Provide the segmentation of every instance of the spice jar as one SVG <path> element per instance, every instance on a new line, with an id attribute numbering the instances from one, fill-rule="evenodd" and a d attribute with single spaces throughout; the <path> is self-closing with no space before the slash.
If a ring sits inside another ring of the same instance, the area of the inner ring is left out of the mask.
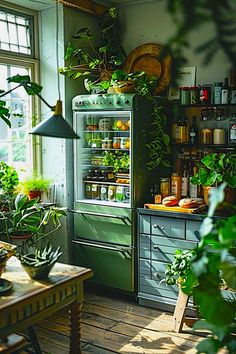
<path id="1" fill-rule="evenodd" d="M 217 144 L 222 145 L 220 144 L 225 144 L 226 134 L 226 133 L 224 129 L 214 129 L 213 134 L 213 144 Z"/>
<path id="2" fill-rule="evenodd" d="M 172 173 L 171 180 L 171 195 L 176 196 L 176 197 L 179 201 L 181 198 L 181 180 L 182 180 L 178 173 Z"/>
<path id="3" fill-rule="evenodd" d="M 200 130 L 200 142 L 203 144 L 212 144 L 213 134 L 213 133 L 212 129 L 208 128 L 204 128 Z"/>
<path id="4" fill-rule="evenodd" d="M 161 178 L 160 181 L 160 192 L 162 196 L 162 198 L 164 198 L 170 195 L 170 179 L 168 178 Z"/>
<path id="5" fill-rule="evenodd" d="M 121 138 L 119 137 L 113 137 L 113 148 L 116 149 L 120 149 L 121 143 Z"/>
<path id="6" fill-rule="evenodd" d="M 126 149 L 127 147 L 127 142 L 129 141 L 129 137 L 122 137 L 121 139 L 120 148 L 122 149 Z"/>
<path id="7" fill-rule="evenodd" d="M 189 87 L 181 87 L 179 88 L 180 92 L 180 102 L 182 105 L 186 105 L 190 104 L 190 92 Z"/>

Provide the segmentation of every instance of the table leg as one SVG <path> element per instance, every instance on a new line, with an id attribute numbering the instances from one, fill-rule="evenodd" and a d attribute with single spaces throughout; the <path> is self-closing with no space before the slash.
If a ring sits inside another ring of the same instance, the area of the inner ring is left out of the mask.
<path id="1" fill-rule="evenodd" d="M 28 332 L 31 343 L 34 349 L 34 352 L 37 354 L 42 354 L 42 353 L 38 340 L 34 326 L 33 327 L 32 325 L 28 327 Z"/>
<path id="2" fill-rule="evenodd" d="M 80 354 L 82 353 L 81 348 L 81 314 L 82 302 L 75 301 L 70 305 L 69 306 L 70 326 L 70 354 Z"/>

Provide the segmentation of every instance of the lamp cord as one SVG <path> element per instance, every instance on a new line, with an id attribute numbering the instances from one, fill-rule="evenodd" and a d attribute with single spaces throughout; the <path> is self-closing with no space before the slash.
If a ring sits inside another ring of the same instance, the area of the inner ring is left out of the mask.
<path id="1" fill-rule="evenodd" d="M 58 0 L 56 0 L 56 62 L 57 74 L 57 78 L 58 92 L 59 100 L 61 100 L 60 80 L 59 71 L 59 7 Z"/>

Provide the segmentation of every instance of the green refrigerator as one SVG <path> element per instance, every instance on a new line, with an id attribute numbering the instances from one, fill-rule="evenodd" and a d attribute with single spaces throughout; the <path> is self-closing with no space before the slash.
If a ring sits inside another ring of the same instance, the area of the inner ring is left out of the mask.
<path id="1" fill-rule="evenodd" d="M 77 265 L 92 268 L 94 272 L 93 283 L 134 294 L 136 287 L 135 271 L 136 267 L 136 208 L 144 205 L 155 182 L 155 174 L 147 168 L 146 163 L 150 160 L 146 144 L 150 143 L 152 126 L 152 104 L 147 100 L 135 94 L 100 94 L 98 95 L 80 95 L 75 97 L 72 102 L 73 114 L 73 124 L 76 132 L 81 138 L 74 143 L 74 207 L 72 211 L 74 216 L 74 228 L 72 244 L 73 250 L 73 262 Z"/>

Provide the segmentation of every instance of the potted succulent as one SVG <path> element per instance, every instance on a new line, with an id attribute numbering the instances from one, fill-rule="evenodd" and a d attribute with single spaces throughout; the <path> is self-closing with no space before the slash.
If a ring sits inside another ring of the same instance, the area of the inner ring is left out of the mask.
<path id="1" fill-rule="evenodd" d="M 215 153 L 211 153 L 206 155 L 201 159 L 201 163 L 199 167 L 199 171 L 191 179 L 191 183 L 202 186 L 203 188 L 204 200 L 207 205 L 209 205 L 209 193 L 211 189 L 216 187 L 226 181 L 227 187 L 225 190 L 225 201 L 233 204 L 236 198 L 236 154 L 232 153 L 223 153 L 219 154 Z"/>
<path id="2" fill-rule="evenodd" d="M 34 177 L 26 179 L 25 181 L 20 183 L 20 186 L 24 194 L 28 195 L 29 200 L 35 199 L 37 198 L 39 202 L 41 201 L 41 197 L 44 191 L 45 192 L 47 190 L 50 184 L 50 180 L 48 179 L 43 179 L 42 177 L 38 177 L 34 176 Z"/>
<path id="3" fill-rule="evenodd" d="M 43 245 L 39 248 L 32 252 L 24 254 L 23 255 L 19 254 L 18 257 L 23 267 L 31 278 L 34 279 L 38 280 L 47 278 L 50 272 L 60 256 L 61 256 L 62 252 L 60 252 L 60 247 L 59 247 L 55 250 L 56 251 L 52 250 L 52 247 L 49 243 L 45 246 Z"/>

